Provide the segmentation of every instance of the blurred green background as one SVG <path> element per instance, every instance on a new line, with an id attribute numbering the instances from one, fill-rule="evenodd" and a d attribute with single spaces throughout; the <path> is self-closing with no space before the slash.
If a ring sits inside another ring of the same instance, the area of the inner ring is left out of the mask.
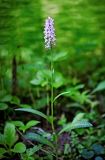
<path id="1" fill-rule="evenodd" d="M 21 120 L 25 122 L 35 118 L 41 119 L 26 114 L 15 112 L 14 108 L 30 108 L 37 109 L 49 116 L 50 115 L 51 73 L 50 68 L 51 52 L 45 49 L 44 42 L 44 33 L 43 35 L 45 19 L 50 16 L 54 19 L 56 36 L 56 46 L 52 49 L 53 54 L 54 68 L 55 69 L 53 82 L 54 92 L 54 98 L 61 93 L 58 100 L 54 102 L 54 122 L 58 133 L 59 127 L 61 127 L 72 120 L 75 115 L 79 113 L 85 113 L 85 118 L 89 120 L 89 122 L 93 124 L 93 127 L 88 130 L 76 130 L 81 139 L 79 142 L 74 137 L 76 149 L 78 148 L 78 144 L 91 149 L 92 144 L 97 143 L 105 146 L 105 0 L 0 0 L 0 112 L 2 113 L 0 119 L 0 130 L 1 132 L 5 122 L 9 120 Z M 46 130 L 50 128 L 43 120 L 40 126 Z M 86 150 L 86 158 L 89 153 Z M 69 94 L 61 94 L 66 92 Z M 71 149 L 72 155 L 74 154 Z"/>
<path id="2" fill-rule="evenodd" d="M 30 83 L 31 80 L 36 78 L 41 76 L 39 72 L 43 71 L 44 68 L 46 73 L 47 73 L 49 52 L 46 51 L 44 47 L 44 37 L 43 33 L 44 27 L 44 22 L 47 17 L 50 16 L 55 20 L 56 40 L 56 47 L 54 48 L 55 66 L 55 70 L 57 71 L 56 88 L 62 87 L 69 84 L 69 82 L 75 84 L 79 82 L 84 83 L 87 87 L 92 89 L 96 86 L 98 82 L 104 80 L 105 76 L 105 62 L 104 58 L 105 46 L 105 0 L 98 1 L 100 0 L 64 0 L 13 0 L 0 0 L 0 88 L 2 92 L 4 91 L 10 93 L 16 94 L 20 96 L 24 95 L 26 93 L 28 94 L 30 89 L 33 89 L 33 87 Z M 35 80 L 35 86 L 40 86 L 39 78 L 38 80 L 38 84 Z M 42 86 L 46 86 L 46 84 L 40 84 Z"/>

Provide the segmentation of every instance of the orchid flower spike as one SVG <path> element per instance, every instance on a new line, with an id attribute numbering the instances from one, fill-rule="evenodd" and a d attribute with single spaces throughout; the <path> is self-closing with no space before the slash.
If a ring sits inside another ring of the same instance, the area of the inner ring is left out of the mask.
<path id="1" fill-rule="evenodd" d="M 55 45 L 56 38 L 55 37 L 55 33 L 54 24 L 54 20 L 50 17 L 48 17 L 45 21 L 44 33 L 45 47 L 45 48 L 50 49 L 51 49 L 52 46 Z"/>

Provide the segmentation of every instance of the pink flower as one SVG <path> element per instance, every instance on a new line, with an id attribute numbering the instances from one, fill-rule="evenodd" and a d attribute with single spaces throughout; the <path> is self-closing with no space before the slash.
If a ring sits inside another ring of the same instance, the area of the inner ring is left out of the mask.
<path id="1" fill-rule="evenodd" d="M 45 21 L 44 35 L 45 44 L 45 48 L 51 49 L 50 48 L 54 45 L 55 45 L 56 38 L 55 37 L 55 33 L 54 24 L 54 20 L 50 17 L 48 17 Z"/>

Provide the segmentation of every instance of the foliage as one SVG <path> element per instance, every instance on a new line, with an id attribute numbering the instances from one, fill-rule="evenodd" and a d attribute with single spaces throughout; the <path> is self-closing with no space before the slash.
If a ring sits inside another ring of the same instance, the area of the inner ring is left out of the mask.
<path id="1" fill-rule="evenodd" d="M 88 159 L 103 160 L 105 156 L 105 128 L 105 78 L 105 7 L 105 1 L 92 0 L 68 0 L 64 1 L 58 0 L 32 0 L 1 0 L 0 3 L 0 159 L 7 158 L 27 160 L 54 159 L 70 159 L 75 160 Z M 43 31 L 45 18 L 49 16 L 52 17 L 55 23 L 56 41 L 56 45 L 52 52 L 53 57 L 52 59 L 50 51 L 45 51 L 44 46 Z M 51 107 L 50 109 L 51 101 L 53 104 L 53 114 L 51 114 Z M 52 70 L 54 75 L 53 77 L 52 86 L 50 83 L 52 74 Z M 53 63 L 53 70 L 49 67 L 51 62 Z M 53 98 L 51 98 L 51 90 L 53 87 Z M 54 123 L 54 129 L 51 128 L 52 122 Z"/>
<path id="2" fill-rule="evenodd" d="M 26 148 L 25 144 L 21 142 L 17 142 L 18 138 L 16 134 L 15 126 L 13 124 L 9 122 L 7 122 L 4 129 L 4 134 L 1 134 L 0 132 L 0 145 L 4 147 L 1 147 L 0 150 L 0 159 L 5 158 L 3 157 L 8 157 L 5 155 L 6 153 L 11 156 L 12 152 L 15 153 L 24 153 L 26 149 Z"/>
<path id="3" fill-rule="evenodd" d="M 30 121 L 26 123 L 26 125 L 21 121 L 11 121 L 11 123 L 12 123 L 17 127 L 19 127 L 19 130 L 23 131 L 21 132 L 26 132 L 26 130 L 27 130 L 33 126 L 38 125 L 36 124 L 41 123 L 39 121 L 31 120 Z"/>
<path id="4" fill-rule="evenodd" d="M 92 127 L 92 124 L 91 124 L 86 120 L 81 119 L 83 118 L 83 113 L 79 113 L 73 120 L 72 123 L 71 123 L 64 125 L 63 129 L 61 130 L 59 134 L 63 133 L 64 132 L 69 132 L 74 129 L 81 128 Z"/>
<path id="5" fill-rule="evenodd" d="M 93 159 L 91 158 L 95 157 L 95 160 L 99 159 L 102 160 L 103 160 L 102 156 L 103 158 L 102 154 L 103 155 L 105 151 L 103 146 L 98 144 L 93 144 L 90 151 L 89 151 L 86 149 L 84 149 L 82 153 L 82 157 L 84 157 L 86 159 Z"/>

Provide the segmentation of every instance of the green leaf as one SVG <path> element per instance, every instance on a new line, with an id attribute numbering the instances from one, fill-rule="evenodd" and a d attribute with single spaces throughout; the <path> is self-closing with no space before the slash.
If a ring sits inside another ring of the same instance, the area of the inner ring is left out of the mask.
<path id="1" fill-rule="evenodd" d="M 104 160 L 102 157 L 98 156 L 94 159 L 97 160 Z"/>
<path id="2" fill-rule="evenodd" d="M 65 79 L 61 73 L 59 72 L 54 72 L 54 76 L 53 85 L 54 88 L 58 88 L 65 84 Z"/>
<path id="3" fill-rule="evenodd" d="M 94 156 L 94 152 L 93 151 L 89 151 L 86 149 L 84 149 L 82 153 L 82 157 L 88 160 L 89 159 L 90 159 Z"/>
<path id="4" fill-rule="evenodd" d="M 45 98 L 41 98 L 37 100 L 36 101 L 35 106 L 32 107 L 35 107 L 36 111 L 37 110 L 44 108 L 45 108 L 45 107 L 49 101 L 49 98 L 47 101 L 47 97 L 43 97 Z"/>
<path id="5" fill-rule="evenodd" d="M 26 151 L 26 147 L 24 143 L 20 142 L 16 143 L 16 144 L 12 150 L 13 152 L 18 153 L 24 153 Z"/>
<path id="6" fill-rule="evenodd" d="M 60 129 L 62 130 L 58 133 L 60 134 L 64 132 L 67 132 L 71 130 L 71 123 L 66 124 L 63 128 L 64 129 Z"/>
<path id="7" fill-rule="evenodd" d="M 4 131 L 5 143 L 10 147 L 12 147 L 16 140 L 17 140 L 16 136 L 16 132 L 14 124 L 7 122 L 5 126 Z"/>
<path id="8" fill-rule="evenodd" d="M 4 135 L 0 133 L 0 144 L 5 145 L 5 139 Z"/>
<path id="9" fill-rule="evenodd" d="M 26 125 L 26 129 L 30 129 L 29 128 L 36 125 L 40 123 L 41 122 L 34 120 L 29 121 Z"/>
<path id="10" fill-rule="evenodd" d="M 11 121 L 11 123 L 13 123 L 16 127 L 20 127 L 24 126 L 24 123 L 21 121 Z"/>
<path id="11" fill-rule="evenodd" d="M 60 119 L 58 121 L 58 125 L 64 126 L 66 124 L 67 120 L 64 114 L 62 114 Z"/>
<path id="12" fill-rule="evenodd" d="M 8 107 L 8 105 L 4 103 L 0 103 L 0 110 L 6 110 Z"/>
<path id="13" fill-rule="evenodd" d="M 4 153 L 8 152 L 4 149 L 6 148 L 0 148 L 0 158 Z"/>
<path id="14" fill-rule="evenodd" d="M 80 121 L 79 121 L 75 123 L 71 122 L 73 123 L 70 123 L 66 124 L 63 128 L 59 133 L 60 134 L 64 132 L 69 132 L 74 129 L 81 128 L 93 127 L 91 126 L 93 125 L 86 120 L 82 120 Z"/>
<path id="15" fill-rule="evenodd" d="M 97 155 L 104 154 L 104 147 L 102 145 L 98 144 L 94 144 L 93 143 L 92 148 Z"/>
<path id="16" fill-rule="evenodd" d="M 30 156 L 31 156 L 42 148 L 42 145 L 37 145 L 32 148 L 27 149 L 26 151 L 29 157 Z"/>
<path id="17" fill-rule="evenodd" d="M 16 111 L 20 111 L 32 113 L 36 115 L 40 116 L 46 119 L 47 119 L 47 116 L 41 112 L 40 111 L 28 108 L 18 108 L 20 109 L 16 109 Z"/>
<path id="18" fill-rule="evenodd" d="M 18 128 L 24 132 L 28 129 L 32 127 L 33 126 L 37 125 L 37 124 L 41 122 L 34 120 L 29 121 L 26 125 L 20 126 L 20 128 Z"/>
<path id="19" fill-rule="evenodd" d="M 93 93 L 98 92 L 104 90 L 105 90 L 105 81 L 103 81 L 99 83 L 97 87 L 93 90 Z"/>
<path id="20" fill-rule="evenodd" d="M 11 102 L 9 103 L 13 104 L 20 105 L 20 99 L 18 97 L 14 96 L 13 95 Z"/>
<path id="21" fill-rule="evenodd" d="M 63 61 L 61 60 L 67 59 L 67 54 L 69 53 L 65 52 L 61 52 L 56 54 L 55 52 L 54 56 L 53 61 L 58 62 L 59 61 Z M 51 59 L 50 58 L 50 60 L 51 60 Z"/>
<path id="22" fill-rule="evenodd" d="M 73 123 L 75 123 L 79 121 L 83 118 L 84 114 L 85 113 L 78 113 L 74 118 L 72 122 Z"/>
<path id="23" fill-rule="evenodd" d="M 60 96 L 70 93 L 70 91 L 65 91 L 67 92 L 63 92 L 59 94 L 54 98 L 53 102 L 55 102 Z"/>
<path id="24" fill-rule="evenodd" d="M 12 96 L 11 95 L 7 95 L 5 96 L 0 100 L 3 102 L 10 102 L 12 98 Z"/>
<path id="25" fill-rule="evenodd" d="M 41 77 L 40 79 L 34 79 L 29 82 L 33 85 L 41 85 L 43 81 L 42 81 Z"/>
<path id="26" fill-rule="evenodd" d="M 47 121 L 51 124 L 53 120 L 54 122 L 55 118 L 56 117 L 51 116 L 47 116 Z"/>
<path id="27" fill-rule="evenodd" d="M 25 104 L 21 104 L 20 107 L 25 108 L 33 108 L 29 105 Z"/>
<path id="28" fill-rule="evenodd" d="M 49 145 L 47 146 L 53 147 L 53 144 L 52 143 L 42 136 L 41 136 L 38 134 L 30 132 L 31 133 L 27 133 L 25 136 L 25 138 L 29 139 L 30 140 L 40 142 L 42 144 Z"/>
<path id="29" fill-rule="evenodd" d="M 64 149 L 64 155 L 67 154 L 69 154 L 70 150 L 70 144 L 65 144 Z"/>
<path id="30" fill-rule="evenodd" d="M 90 123 L 86 120 L 82 120 L 75 123 L 72 123 L 71 125 L 71 129 L 84 128 L 92 127 L 92 124 Z"/>

